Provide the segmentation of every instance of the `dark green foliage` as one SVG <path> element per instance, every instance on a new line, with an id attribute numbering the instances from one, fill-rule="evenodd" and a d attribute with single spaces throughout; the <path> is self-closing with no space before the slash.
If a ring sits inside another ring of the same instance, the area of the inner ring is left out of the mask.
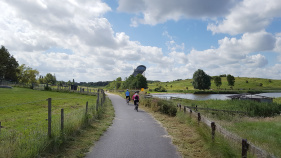
<path id="1" fill-rule="evenodd" d="M 221 77 L 217 76 L 215 76 L 213 77 L 214 81 L 214 82 L 218 89 L 222 84 Z"/>
<path id="2" fill-rule="evenodd" d="M 195 89 L 203 90 L 208 89 L 210 89 L 211 83 L 211 77 L 204 72 L 203 70 L 199 69 L 193 74 L 193 80 L 192 85 L 193 85 Z"/>
<path id="3" fill-rule="evenodd" d="M 145 88 L 145 90 L 148 86 L 147 85 L 147 81 L 146 77 L 142 76 L 144 75 L 139 74 L 135 77 L 132 75 L 128 76 L 130 77 L 126 79 L 123 83 L 123 88 L 126 89 L 138 89 Z"/>
<path id="4" fill-rule="evenodd" d="M 164 87 L 160 86 L 156 88 L 155 87 L 154 91 L 159 92 L 167 92 L 167 91 Z"/>
<path id="5" fill-rule="evenodd" d="M 13 81 L 17 81 L 17 75 L 18 69 L 17 69 L 19 65 L 15 58 L 12 56 L 10 54 L 7 49 L 3 46 L 1 46 L 0 53 L 0 82 L 3 78 L 4 80 Z"/>
<path id="6" fill-rule="evenodd" d="M 230 86 L 234 86 L 235 80 L 234 76 L 233 76 L 229 74 L 227 76 L 228 85 Z"/>
<path id="7" fill-rule="evenodd" d="M 46 83 L 55 84 L 56 82 L 56 76 L 51 74 L 52 73 L 47 73 L 45 77 L 44 78 L 44 82 Z"/>

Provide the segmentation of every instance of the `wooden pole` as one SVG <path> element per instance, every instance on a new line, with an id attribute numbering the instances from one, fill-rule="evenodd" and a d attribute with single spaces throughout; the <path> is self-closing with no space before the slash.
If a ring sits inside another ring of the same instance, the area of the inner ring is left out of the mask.
<path id="1" fill-rule="evenodd" d="M 184 105 L 184 113 L 186 113 L 186 107 Z"/>
<path id="2" fill-rule="evenodd" d="M 86 103 L 86 116 L 88 112 L 88 100 Z"/>
<path id="3" fill-rule="evenodd" d="M 214 142 L 215 137 L 215 133 L 216 127 L 215 122 L 213 122 L 211 123 L 212 133 L 212 139 Z"/>
<path id="4" fill-rule="evenodd" d="M 51 98 L 46 99 L 48 100 L 48 136 L 51 137 Z"/>
<path id="5" fill-rule="evenodd" d="M 247 139 L 242 139 L 242 158 L 247 158 L 247 153 L 249 146 L 248 142 L 247 144 Z"/>
<path id="6" fill-rule="evenodd" d="M 0 133 L 1 135 L 1 130 L 2 126 L 1 125 L 1 121 L 0 124 Z"/>
<path id="7" fill-rule="evenodd" d="M 198 125 L 201 120 L 201 115 L 202 114 L 198 113 Z"/>
<path id="8" fill-rule="evenodd" d="M 63 132 L 64 128 L 64 109 L 61 109 L 61 132 Z"/>

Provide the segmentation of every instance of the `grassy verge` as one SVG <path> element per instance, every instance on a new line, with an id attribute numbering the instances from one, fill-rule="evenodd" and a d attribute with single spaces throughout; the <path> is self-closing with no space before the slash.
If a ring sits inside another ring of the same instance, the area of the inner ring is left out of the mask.
<path id="1" fill-rule="evenodd" d="M 67 139 L 63 146 L 57 152 L 51 153 L 46 153 L 41 154 L 41 157 L 50 158 L 64 157 L 71 158 L 80 158 L 85 157 L 86 154 L 95 143 L 103 134 L 112 123 L 112 121 L 114 118 L 114 109 L 109 99 L 106 99 L 105 107 L 102 110 L 98 118 L 93 121 L 88 127 L 85 127 L 81 129 L 73 136 Z"/>

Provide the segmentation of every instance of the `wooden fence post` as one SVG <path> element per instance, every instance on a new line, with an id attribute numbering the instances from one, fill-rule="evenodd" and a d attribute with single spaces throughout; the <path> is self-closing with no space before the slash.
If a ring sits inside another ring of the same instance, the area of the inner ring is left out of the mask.
<path id="1" fill-rule="evenodd" d="M 96 104 L 96 111 L 98 111 L 98 107 L 99 101 L 97 97 Z"/>
<path id="2" fill-rule="evenodd" d="M 215 136 L 215 132 L 216 128 L 215 122 L 211 122 L 212 134 L 212 140 L 214 141 Z"/>
<path id="3" fill-rule="evenodd" d="M 86 103 L 86 116 L 88 112 L 88 100 Z"/>
<path id="4" fill-rule="evenodd" d="M 198 125 L 201 120 L 201 115 L 202 114 L 198 113 Z"/>
<path id="5" fill-rule="evenodd" d="M 63 132 L 64 128 L 64 109 L 61 109 L 61 132 Z"/>
<path id="6" fill-rule="evenodd" d="M 184 105 L 184 113 L 186 113 L 186 107 Z"/>
<path id="7" fill-rule="evenodd" d="M 48 136 L 51 137 L 51 98 L 46 99 L 48 100 Z"/>
<path id="8" fill-rule="evenodd" d="M 249 146 L 248 142 L 247 144 L 247 139 L 242 139 L 242 158 L 247 158 L 247 153 Z"/>
<path id="9" fill-rule="evenodd" d="M 1 130 L 2 126 L 1 125 L 1 121 L 0 124 L 0 133 L 1 135 Z"/>
<path id="10" fill-rule="evenodd" d="M 197 111 L 197 106 L 196 104 L 195 111 Z"/>

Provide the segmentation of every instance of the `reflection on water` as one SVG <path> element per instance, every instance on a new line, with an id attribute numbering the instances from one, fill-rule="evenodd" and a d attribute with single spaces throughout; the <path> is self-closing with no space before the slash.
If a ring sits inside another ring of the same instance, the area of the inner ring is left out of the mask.
<path id="1" fill-rule="evenodd" d="M 209 99 L 218 100 L 222 100 L 231 99 L 226 96 L 228 96 L 235 95 L 233 94 L 194 94 L 188 93 L 186 94 L 152 94 L 153 97 L 165 98 L 170 99 L 172 97 L 182 98 L 186 99 L 197 100 L 211 100 Z M 261 93 L 257 95 L 260 95 L 268 97 L 281 97 L 281 93 Z"/>

